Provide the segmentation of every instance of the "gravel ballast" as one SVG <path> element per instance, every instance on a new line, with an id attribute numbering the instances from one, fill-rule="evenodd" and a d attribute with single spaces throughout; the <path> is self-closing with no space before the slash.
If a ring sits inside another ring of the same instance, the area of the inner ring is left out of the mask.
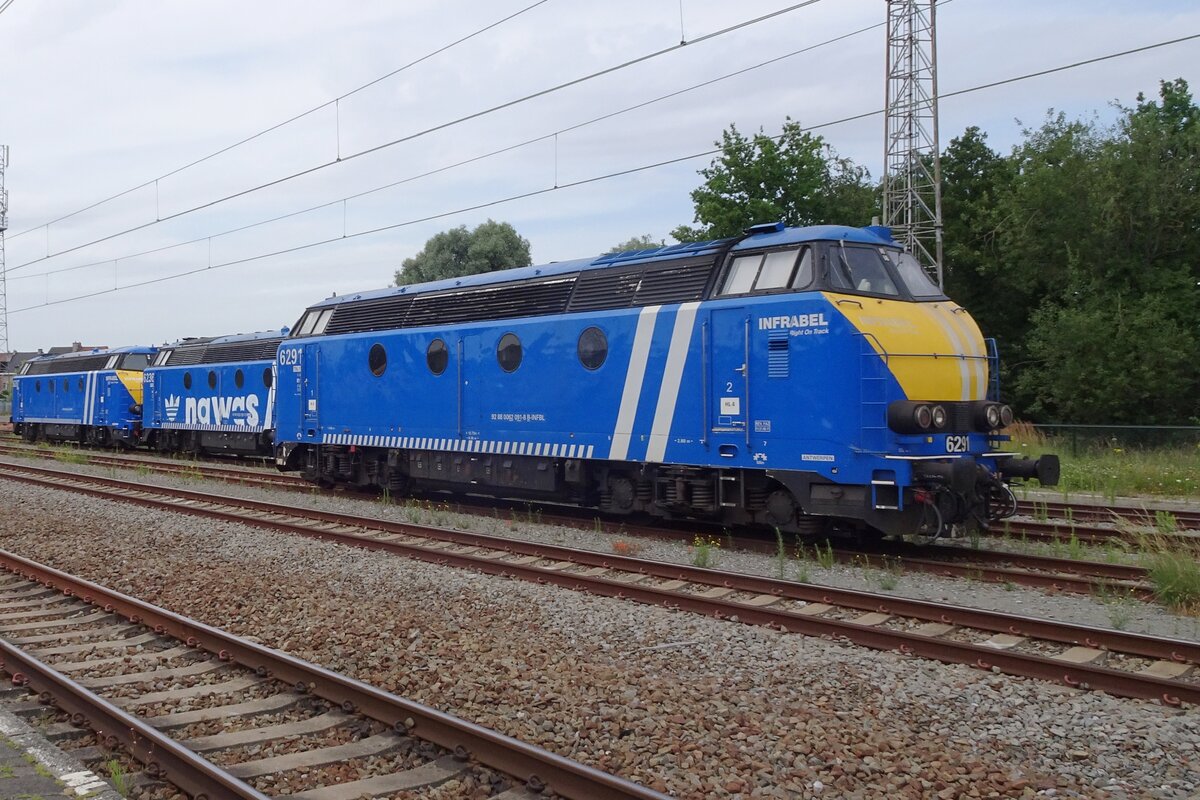
<path id="1" fill-rule="evenodd" d="M 1182 711 L 706 618 L 277 534 L 6 483 L 6 513 L 0 525 L 0 547 L 70 571 L 431 705 L 681 797 L 1191 797 L 1200 785 L 1200 721 L 1194 710 Z"/>

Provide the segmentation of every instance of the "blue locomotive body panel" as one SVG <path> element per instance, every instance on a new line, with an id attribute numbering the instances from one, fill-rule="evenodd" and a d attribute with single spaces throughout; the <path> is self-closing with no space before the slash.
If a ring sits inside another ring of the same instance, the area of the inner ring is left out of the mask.
<path id="1" fill-rule="evenodd" d="M 999 416 L 1010 411 L 996 402 L 995 356 L 964 309 L 949 301 L 883 229 L 827 226 L 799 229 L 765 226 L 738 240 L 706 242 L 493 273 L 331 299 L 311 307 L 278 352 L 277 463 L 317 479 L 402 487 L 415 480 L 437 488 L 473 485 L 526 494 L 549 493 L 623 511 L 720 516 L 729 505 L 753 521 L 802 523 L 813 515 L 859 519 L 879 529 L 950 522 L 1003 515 L 1012 497 L 1000 481 Z"/>
<path id="2" fill-rule="evenodd" d="M 110 350 L 41 357 L 29 360 L 13 382 L 13 424 L 21 431 L 39 425 L 51 432 L 50 439 L 74 440 L 99 433 L 104 441 L 118 440 L 133 444 L 139 437 L 141 430 L 141 371 L 156 351 L 150 347 L 126 347 Z"/>
<path id="3" fill-rule="evenodd" d="M 158 449 L 226 452 L 268 452 L 274 426 L 274 357 L 283 332 L 270 332 L 184 341 L 164 348 L 144 376 L 144 423 Z"/>

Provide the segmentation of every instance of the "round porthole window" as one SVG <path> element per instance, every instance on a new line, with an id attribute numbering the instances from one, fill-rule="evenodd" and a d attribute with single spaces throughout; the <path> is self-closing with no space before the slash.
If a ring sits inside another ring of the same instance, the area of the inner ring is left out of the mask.
<path id="1" fill-rule="evenodd" d="M 236 387 L 239 389 L 243 388 L 244 384 L 244 375 L 242 370 L 238 369 L 235 373 L 234 380 Z"/>
<path id="2" fill-rule="evenodd" d="M 216 389 L 217 383 L 217 377 L 215 371 L 211 371 L 208 373 L 208 377 L 207 381 L 210 389 Z"/>
<path id="3" fill-rule="evenodd" d="M 192 387 L 192 376 L 190 372 L 185 372 L 183 379 L 183 384 L 185 389 L 190 390 Z"/>
<path id="4" fill-rule="evenodd" d="M 387 364 L 387 354 L 384 346 L 376 342 L 371 348 L 369 352 L 368 365 L 372 374 L 378 377 L 383 375 L 386 370 Z"/>
<path id="5" fill-rule="evenodd" d="M 578 356 L 581 363 L 584 367 L 590 370 L 598 369 L 606 360 L 608 350 L 607 337 L 599 327 L 589 327 L 582 332 L 578 341 Z"/>
<path id="6" fill-rule="evenodd" d="M 448 349 L 445 343 L 442 339 L 438 338 L 433 340 L 429 345 L 427 351 L 427 364 L 430 371 L 435 375 L 442 375 L 448 366 Z"/>
<path id="7" fill-rule="evenodd" d="M 522 361 L 522 347 L 519 339 L 514 333 L 506 333 L 500 340 L 497 349 L 497 359 L 502 369 L 506 372 L 513 372 L 519 367 Z"/>
<path id="8" fill-rule="evenodd" d="M 272 371 L 270 368 L 266 368 L 263 370 L 263 374 L 262 378 L 264 387 L 269 388 L 272 386 L 273 380 Z"/>

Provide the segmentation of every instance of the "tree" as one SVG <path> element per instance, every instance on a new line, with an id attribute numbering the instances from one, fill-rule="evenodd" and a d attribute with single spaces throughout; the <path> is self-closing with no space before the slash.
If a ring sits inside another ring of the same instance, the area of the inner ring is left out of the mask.
<path id="1" fill-rule="evenodd" d="M 532 263 L 529 241 L 520 236 L 511 224 L 489 220 L 470 231 L 464 225 L 437 234 L 430 238 L 420 252 L 404 261 L 401 269 L 394 274 L 396 286 L 482 273 L 514 267 L 527 266 Z"/>
<path id="2" fill-rule="evenodd" d="M 691 193 L 698 227 L 680 226 L 670 234 L 681 242 L 735 236 L 753 224 L 777 221 L 796 226 L 823 223 L 866 225 L 877 211 L 877 195 L 867 170 L 849 159 L 839 157 L 821 136 L 808 133 L 789 117 L 779 137 L 770 137 L 761 131 L 748 139 L 733 125 L 722 133 L 721 154 L 706 168 L 699 171 L 705 182 Z"/>
<path id="3" fill-rule="evenodd" d="M 1050 112 L 1041 127 L 1025 131 L 1024 141 L 1003 159 L 988 150 L 980 133 L 971 129 L 950 144 L 944 159 L 947 290 L 976 316 L 986 334 L 1000 339 L 1003 381 L 1013 404 L 1036 420 L 1080 423 L 1183 424 L 1200 419 L 1200 290 L 1200 113 L 1183 80 L 1162 82 L 1157 103 L 1140 96 L 1112 128 Z"/>
<path id="4" fill-rule="evenodd" d="M 657 248 L 665 246 L 664 240 L 655 239 L 649 234 L 644 235 L 635 236 L 625 241 L 606 251 L 608 253 L 616 253 Z"/>

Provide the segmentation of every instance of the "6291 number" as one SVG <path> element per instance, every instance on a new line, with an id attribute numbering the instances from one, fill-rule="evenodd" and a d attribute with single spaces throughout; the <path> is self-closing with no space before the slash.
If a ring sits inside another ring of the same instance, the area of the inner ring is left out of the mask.
<path id="1" fill-rule="evenodd" d="M 969 451 L 969 437 L 966 435 L 949 435 L 946 439 L 945 445 L 947 453 L 964 453 Z"/>

